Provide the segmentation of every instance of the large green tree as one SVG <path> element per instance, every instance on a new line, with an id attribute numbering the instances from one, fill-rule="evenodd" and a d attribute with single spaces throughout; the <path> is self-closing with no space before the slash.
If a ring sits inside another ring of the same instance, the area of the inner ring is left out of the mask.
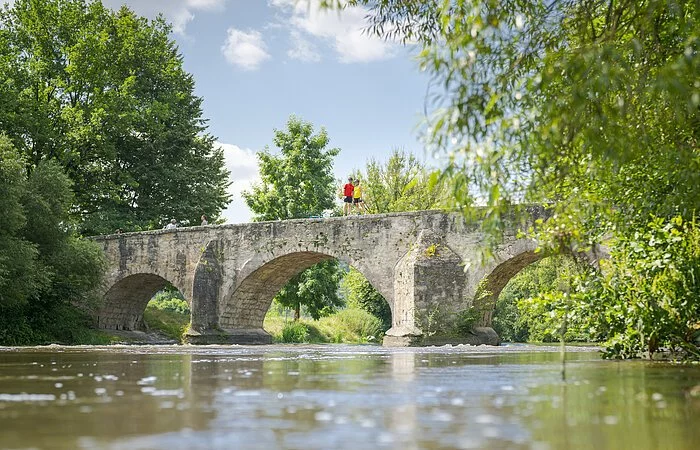
<path id="1" fill-rule="evenodd" d="M 700 8 L 695 0 L 658 0 L 632 1 L 570 0 L 547 2 L 536 0 L 506 0 L 444 1 L 354 0 L 371 8 L 370 30 L 384 37 L 418 43 L 420 66 L 434 77 L 432 98 L 440 105 L 427 122 L 427 145 L 449 159 L 451 170 L 465 177 L 454 194 L 466 205 L 482 199 L 493 212 L 502 213 L 511 203 L 526 200 L 552 202 L 582 225 L 611 220 L 618 227 L 631 227 L 646 223 L 649 213 L 689 217 L 700 209 L 700 161 L 698 145 L 700 138 L 700 86 L 696 83 L 700 67 Z"/>
<path id="2" fill-rule="evenodd" d="M 334 178 L 332 172 L 333 160 L 340 150 L 336 148 L 327 149 L 329 138 L 324 128 L 314 135 L 313 124 L 292 116 L 288 121 L 286 130 L 275 130 L 273 142 L 280 152 L 275 154 L 267 147 L 258 154 L 261 182 L 253 186 L 252 190 L 242 193 L 246 203 L 255 214 L 254 220 L 281 220 L 319 216 L 334 206 Z M 311 316 L 317 318 L 336 307 L 342 305 L 342 299 L 338 296 L 339 268 L 336 259 L 320 263 L 298 274 L 285 286 L 275 298 L 280 304 L 295 309 L 295 320 L 299 319 L 301 307 L 303 304 Z"/>
<path id="3" fill-rule="evenodd" d="M 82 240 L 77 236 L 75 224 L 71 220 L 69 212 L 73 204 L 71 181 L 55 161 L 42 161 L 28 174 L 26 158 L 17 151 L 6 137 L 0 134 L 0 201 L 3 213 L 0 219 L 0 342 L 4 345 L 43 343 L 50 341 L 72 342 L 75 334 L 85 329 L 89 321 L 85 312 L 95 305 L 94 289 L 100 281 L 104 267 L 102 251 L 94 242 Z"/>
<path id="4" fill-rule="evenodd" d="M 202 213 L 215 218 L 227 203 L 228 174 L 224 166 L 222 151 L 214 147 L 214 138 L 206 133 L 206 121 L 202 118 L 201 99 L 195 96 L 192 76 L 184 71 L 178 50 L 170 35 L 170 27 L 161 17 L 149 22 L 126 7 L 114 12 L 97 1 L 80 0 L 16 0 L 11 8 L 0 10 L 0 127 L 27 158 L 27 167 L 31 172 L 42 160 L 58 161 L 73 181 L 76 213 L 85 233 L 106 233 L 118 228 L 130 230 L 158 227 L 173 216 L 184 223 L 196 223 Z"/>

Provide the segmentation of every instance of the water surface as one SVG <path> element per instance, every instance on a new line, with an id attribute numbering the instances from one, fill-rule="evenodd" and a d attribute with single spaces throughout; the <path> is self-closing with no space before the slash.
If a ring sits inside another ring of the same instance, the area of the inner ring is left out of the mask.
<path id="1" fill-rule="evenodd" d="M 641 361 L 604 361 L 591 349 L 567 353 L 567 380 L 561 382 L 559 355 L 554 348 L 526 346 L 388 349 L 377 346 L 325 346 L 203 347 L 163 346 L 147 347 L 49 347 L 0 349 L 0 449 L 226 449 L 233 448 L 344 449 L 442 449 L 455 448 L 502 449 L 700 449 L 700 367 Z"/>

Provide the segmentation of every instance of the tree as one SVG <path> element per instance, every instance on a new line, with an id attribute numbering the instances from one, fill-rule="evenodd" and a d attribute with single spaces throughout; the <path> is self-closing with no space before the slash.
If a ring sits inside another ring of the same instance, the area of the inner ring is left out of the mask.
<path id="1" fill-rule="evenodd" d="M 693 242 L 700 203 L 700 88 L 696 82 L 700 67 L 700 10 L 697 0 L 620 2 L 599 0 L 543 2 L 536 0 L 475 1 L 357 0 L 349 2 L 370 7 L 370 31 L 386 38 L 415 42 L 421 47 L 420 66 L 431 74 L 438 89 L 430 97 L 438 107 L 426 125 L 429 148 L 448 157 L 447 175 L 457 175 L 452 194 L 458 204 L 471 205 L 476 198 L 486 202 L 486 228 L 501 232 L 503 213 L 514 203 L 529 201 L 552 204 L 554 216 L 535 231 L 543 246 L 555 251 L 577 250 L 610 235 L 613 248 L 610 273 L 623 273 L 631 267 L 656 267 L 665 260 L 683 259 L 683 246 L 668 245 L 668 256 L 657 262 L 655 251 L 642 251 L 648 244 L 643 238 L 658 230 L 658 221 L 679 222 L 677 242 Z M 646 320 L 617 327 L 608 355 L 627 357 L 639 355 L 639 349 L 681 345 L 692 355 L 688 332 L 682 343 L 668 328 L 675 321 L 663 319 L 648 327 Z M 601 274 L 581 284 L 580 298 L 587 298 L 601 285 L 608 294 L 604 303 L 597 303 L 597 317 L 616 316 L 620 305 L 616 298 L 632 299 L 636 290 L 655 292 L 654 277 L 634 277 L 640 286 L 612 282 Z M 673 301 L 656 303 L 657 317 L 692 317 L 695 312 L 694 288 L 679 289 L 673 285 Z M 692 279 L 693 267 L 672 264 L 664 267 L 669 278 Z M 643 316 L 645 308 L 634 302 L 625 306 L 633 317 Z M 631 262 L 623 253 L 629 249 L 640 249 Z"/>
<path id="2" fill-rule="evenodd" d="M 25 303 L 30 294 L 36 290 L 38 285 L 36 266 L 37 248 L 23 238 L 22 231 L 27 221 L 26 214 L 21 200 L 27 189 L 25 162 L 6 137 L 0 134 L 0 209 L 2 213 L 0 217 L 0 308 Z"/>
<path id="3" fill-rule="evenodd" d="M 370 313 L 381 321 L 383 331 L 388 330 L 392 325 L 392 315 L 390 307 L 386 300 L 371 284 L 360 272 L 351 267 L 350 271 L 346 272 L 341 282 L 341 289 L 346 297 L 348 304 L 352 306 L 356 306 Z"/>
<path id="4" fill-rule="evenodd" d="M 611 220 L 623 227 L 645 224 L 649 213 L 693 215 L 700 205 L 700 193 L 695 188 L 700 180 L 700 160 L 698 156 L 700 91 L 696 83 L 700 57 L 698 2 L 654 0 L 640 2 L 580 1 L 543 2 L 532 0 L 449 2 L 433 1 L 355 0 L 370 7 L 371 31 L 384 37 L 417 43 L 421 46 L 420 65 L 433 76 L 439 89 L 431 97 L 439 107 L 427 125 L 429 147 L 452 160 L 449 170 L 467 177 L 455 194 L 464 204 L 472 204 L 474 198 L 483 199 L 494 213 L 502 213 L 511 203 L 524 200 L 554 202 L 585 225 L 589 218 Z M 476 190 L 477 196 L 470 196 L 466 186 Z"/>
<path id="5" fill-rule="evenodd" d="M 160 18 L 150 21 L 136 15 L 126 7 L 113 12 L 98 2 L 86 0 L 16 0 L 12 6 L 0 12 L 0 127 L 25 156 L 29 172 L 46 159 L 56 160 L 71 178 L 75 195 L 75 214 L 80 218 L 82 231 L 89 234 L 113 232 L 117 228 L 132 230 L 160 227 L 166 220 L 176 216 L 183 224 L 196 223 L 202 212 L 214 218 L 227 203 L 228 173 L 225 169 L 222 151 L 214 147 L 214 138 L 206 133 L 206 121 L 202 118 L 201 99 L 195 96 L 192 76 L 184 71 L 176 45 L 169 37 L 171 27 Z"/>
<path id="6" fill-rule="evenodd" d="M 445 205 L 446 187 L 432 176 L 430 171 L 413 155 L 394 149 L 387 162 L 383 164 L 373 158 L 369 160 L 366 166 L 364 187 L 366 191 L 367 209 L 369 213 L 381 213 L 424 210 L 439 208 Z"/>
<path id="7" fill-rule="evenodd" d="M 268 147 L 258 153 L 261 182 L 253 186 L 252 191 L 242 192 L 246 203 L 255 214 L 254 220 L 280 220 L 318 216 L 334 206 L 334 178 L 332 172 L 333 159 L 339 152 L 338 148 L 326 149 L 329 139 L 324 128 L 315 135 L 312 124 L 292 116 L 287 123 L 287 130 L 275 130 L 273 143 L 281 150 L 279 155 L 273 154 Z M 339 270 L 336 259 L 320 263 L 302 272 L 290 280 L 275 298 L 280 304 L 295 309 L 295 320 L 299 320 L 302 304 L 315 319 L 343 303 L 338 296 Z"/>
<path id="8" fill-rule="evenodd" d="M 268 147 L 258 153 L 261 182 L 253 186 L 252 191 L 242 193 L 246 203 L 255 214 L 254 220 L 282 220 L 321 215 L 324 210 L 331 209 L 334 205 L 334 179 L 332 173 L 333 158 L 340 152 L 339 148 L 326 149 L 329 139 L 324 128 L 314 136 L 312 124 L 291 116 L 287 123 L 287 131 L 275 130 L 273 143 L 280 149 L 280 155 L 272 154 Z"/>
<path id="9" fill-rule="evenodd" d="M 86 328 L 90 320 L 84 312 L 95 305 L 94 288 L 99 284 L 104 268 L 102 251 L 96 243 L 77 238 L 75 224 L 71 221 L 69 212 L 73 203 L 71 181 L 55 161 L 42 161 L 28 174 L 24 157 L 14 148 L 6 137 L 0 135 L 0 203 L 3 207 L 3 214 L 0 218 L 0 343 L 8 345 L 43 343 L 50 341 L 74 342 L 74 336 Z"/>

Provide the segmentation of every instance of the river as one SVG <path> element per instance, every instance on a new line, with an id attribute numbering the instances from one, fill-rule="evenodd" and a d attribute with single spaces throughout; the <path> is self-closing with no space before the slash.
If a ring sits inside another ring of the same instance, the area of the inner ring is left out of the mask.
<path id="1" fill-rule="evenodd" d="M 0 449 L 275 449 L 503 449 L 700 449 L 700 366 L 643 361 L 604 361 L 592 349 L 572 348 L 567 354 L 566 381 L 562 383 L 560 357 L 555 347 L 516 345 L 495 348 L 469 346 L 391 349 L 373 346 L 322 345 L 279 345 L 262 347 L 184 346 L 66 347 L 0 348 Z"/>

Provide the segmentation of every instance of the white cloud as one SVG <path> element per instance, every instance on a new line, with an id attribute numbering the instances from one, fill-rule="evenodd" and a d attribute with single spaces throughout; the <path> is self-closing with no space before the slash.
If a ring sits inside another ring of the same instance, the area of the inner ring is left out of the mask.
<path id="1" fill-rule="evenodd" d="M 154 18 L 161 12 L 167 20 L 172 23 L 174 32 L 184 35 L 187 24 L 194 19 L 196 11 L 215 11 L 222 10 L 228 0 L 119 0 L 102 0 L 104 5 L 113 9 L 117 9 L 125 4 L 137 13 L 150 18 Z"/>
<path id="2" fill-rule="evenodd" d="M 329 10 L 320 8 L 320 0 L 270 0 L 269 4 L 285 14 L 284 20 L 294 30 L 330 43 L 338 55 L 340 61 L 346 63 L 375 61 L 390 58 L 395 54 L 396 44 L 392 43 L 371 35 L 364 31 L 368 24 L 366 20 L 369 11 L 363 7 L 357 6 L 347 7 L 341 10 Z"/>
<path id="3" fill-rule="evenodd" d="M 216 142 L 218 143 L 214 144 L 223 149 L 226 168 L 231 172 L 230 178 L 232 182 L 228 192 L 232 195 L 232 200 L 228 207 L 222 213 L 229 223 L 238 223 L 249 222 L 252 216 L 250 211 L 243 199 L 241 193 L 245 190 L 249 190 L 253 184 L 260 181 L 257 158 L 255 152 L 250 149 L 243 149 L 235 145 Z"/>
<path id="4" fill-rule="evenodd" d="M 292 48 L 288 50 L 287 54 L 290 58 L 299 60 L 305 62 L 318 62 L 321 60 L 321 56 L 313 44 L 301 36 L 300 32 L 293 30 L 290 35 L 292 40 L 293 46 Z"/>
<path id="5" fill-rule="evenodd" d="M 229 63 L 236 65 L 246 70 L 255 70 L 259 67 L 261 63 L 270 58 L 270 56 L 267 52 L 267 48 L 260 32 L 252 30 L 246 32 L 232 28 L 227 29 L 227 38 L 221 49 L 224 56 Z"/>

